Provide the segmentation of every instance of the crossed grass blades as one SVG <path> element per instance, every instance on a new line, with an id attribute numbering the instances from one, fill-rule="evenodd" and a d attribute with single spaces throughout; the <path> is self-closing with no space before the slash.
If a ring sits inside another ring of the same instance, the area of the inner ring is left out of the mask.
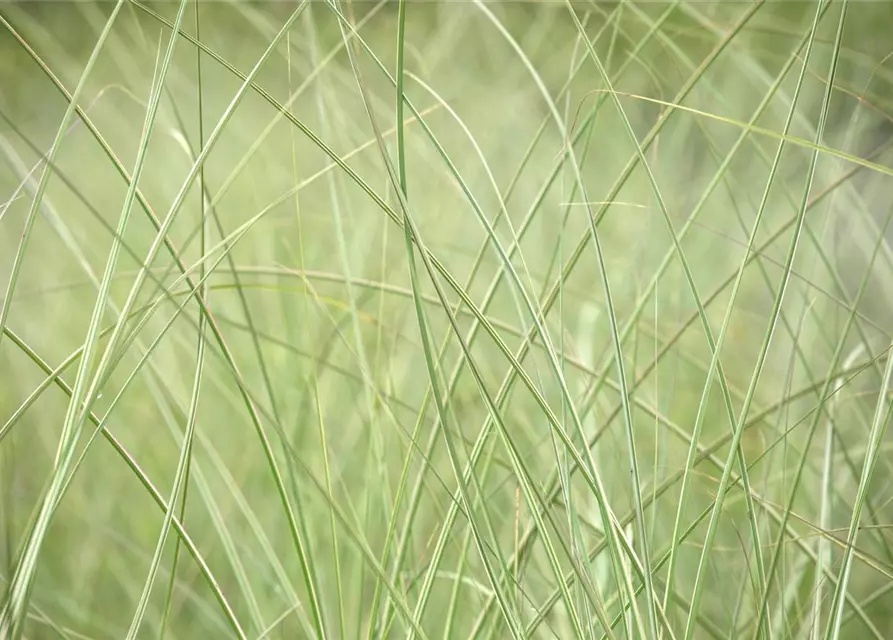
<path id="1" fill-rule="evenodd" d="M 807 2 L 347 2 L 246 3 L 117 1 L 98 3 L 4 3 L 0 8 L 0 244 L 0 519 L 1 637 L 478 638 L 886 638 L 893 634 L 889 439 L 893 260 L 890 218 L 890 3 Z"/>

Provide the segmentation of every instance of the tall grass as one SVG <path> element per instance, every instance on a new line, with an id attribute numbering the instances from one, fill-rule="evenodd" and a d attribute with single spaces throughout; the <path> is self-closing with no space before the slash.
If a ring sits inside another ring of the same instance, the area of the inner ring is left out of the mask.
<path id="1" fill-rule="evenodd" d="M 893 255 L 890 198 L 893 96 L 888 34 L 893 5 L 881 2 L 434 2 L 330 0 L 262 3 L 122 0 L 102 3 L 5 3 L 0 6 L 0 273 L 5 284 L 0 315 L 0 637 L 479 638 L 886 638 L 893 635 L 893 559 L 890 446 Z"/>

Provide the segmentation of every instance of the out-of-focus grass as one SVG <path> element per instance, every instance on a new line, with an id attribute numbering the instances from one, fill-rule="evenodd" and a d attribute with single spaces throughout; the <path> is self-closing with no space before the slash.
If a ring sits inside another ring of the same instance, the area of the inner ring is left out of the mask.
<path id="1" fill-rule="evenodd" d="M 893 634 L 888 437 L 893 258 L 889 238 L 891 72 L 888 37 L 891 3 L 826 3 L 327 3 L 4 3 L 0 8 L 0 271 L 6 294 L 0 315 L 0 577 L 3 581 L 1 637 L 440 637 L 885 638 Z"/>

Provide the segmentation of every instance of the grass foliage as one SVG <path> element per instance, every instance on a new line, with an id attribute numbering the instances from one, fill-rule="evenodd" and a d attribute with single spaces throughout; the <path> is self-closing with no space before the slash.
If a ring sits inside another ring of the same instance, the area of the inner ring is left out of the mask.
<path id="1" fill-rule="evenodd" d="M 663 638 L 837 639 L 893 637 L 893 466 L 887 429 L 893 409 L 892 63 L 890 2 L 666 2 L 367 2 L 324 0 L 273 3 L 117 0 L 98 3 L 0 3 L 0 592 L 0 638 Z"/>

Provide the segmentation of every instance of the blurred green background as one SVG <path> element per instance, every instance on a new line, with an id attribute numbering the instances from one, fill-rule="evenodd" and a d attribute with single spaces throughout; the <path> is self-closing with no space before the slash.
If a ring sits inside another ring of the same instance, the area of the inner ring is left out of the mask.
<path id="1" fill-rule="evenodd" d="M 893 636 L 893 568 L 888 351 L 893 334 L 891 191 L 893 2 L 825 2 L 199 2 L 33 2 L 0 3 L 0 282 L 5 283 L 0 328 L 0 574 L 3 584 L 0 636 L 36 638 L 370 637 L 885 638 Z M 399 121 L 395 80 L 401 72 L 405 99 Z M 721 335 L 719 371 L 710 363 Z M 75 87 L 78 111 L 65 118 Z"/>

